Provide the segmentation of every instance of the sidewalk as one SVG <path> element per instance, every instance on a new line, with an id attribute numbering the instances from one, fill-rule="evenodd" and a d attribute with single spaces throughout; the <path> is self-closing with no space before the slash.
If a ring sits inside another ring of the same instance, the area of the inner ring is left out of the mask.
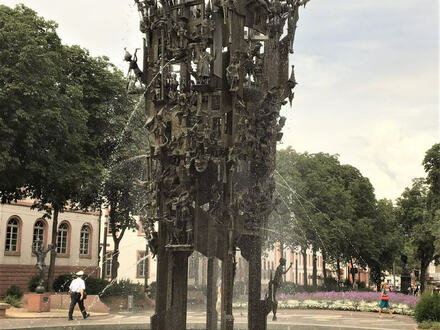
<path id="1" fill-rule="evenodd" d="M 405 330 L 418 329 L 415 321 L 410 317 L 398 315 L 393 319 L 387 316 L 380 320 L 375 313 L 315 310 L 278 310 L 278 322 L 271 321 L 271 315 L 268 316 L 268 329 L 293 330 Z M 67 311 L 55 311 L 49 313 L 35 313 L 39 314 L 45 314 L 46 317 L 39 317 L 31 320 L 22 318 L 8 318 L 0 320 L 0 329 L 38 329 L 51 330 L 74 329 L 103 329 L 107 330 L 120 329 L 150 329 L 150 317 L 153 311 L 145 313 L 125 313 L 102 315 L 93 315 L 84 321 L 78 313 L 74 321 L 67 321 Z M 191 309 L 188 313 L 187 329 L 205 329 L 206 312 Z M 237 308 L 234 312 L 234 329 L 241 330 L 247 329 L 247 310 Z"/>
<path id="2" fill-rule="evenodd" d="M 24 308 L 17 308 L 11 307 L 6 310 L 6 317 L 9 319 L 15 318 L 21 319 L 26 318 L 24 319 L 47 318 L 51 319 L 54 318 L 67 318 L 68 310 L 53 309 L 49 312 L 40 312 L 42 313 L 34 312 L 29 312 Z M 102 316 L 109 315 L 109 313 L 90 312 L 90 316 Z M 76 306 L 73 316 L 78 317 L 82 317 L 80 312 Z"/>

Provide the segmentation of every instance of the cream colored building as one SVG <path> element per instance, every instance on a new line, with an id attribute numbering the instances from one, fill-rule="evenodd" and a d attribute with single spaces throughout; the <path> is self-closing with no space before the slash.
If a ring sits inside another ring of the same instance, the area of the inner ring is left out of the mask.
<path id="1" fill-rule="evenodd" d="M 148 283 L 156 281 L 156 258 L 153 257 L 147 247 L 147 241 L 141 225 L 139 217 L 136 217 L 138 225 L 138 229 L 130 229 L 126 230 L 122 239 L 119 245 L 118 270 L 118 280 L 127 279 L 136 283 L 144 284 L 146 279 Z M 111 257 L 114 252 L 114 244 L 113 239 L 107 228 L 108 214 L 108 210 L 103 210 L 104 217 L 102 217 L 101 234 L 101 249 L 100 253 L 102 261 L 106 264 L 101 266 L 105 279 L 110 279 L 111 275 Z M 104 258 L 104 243 L 106 246 L 105 250 L 107 257 Z M 107 229 L 106 239 L 103 238 Z"/>
<path id="2" fill-rule="evenodd" d="M 11 284 L 19 285 L 23 291 L 27 291 L 27 285 L 30 278 L 39 272 L 36 267 L 36 257 L 32 252 L 32 247 L 42 242 L 45 250 L 51 241 L 52 225 L 52 220 L 43 218 L 45 213 L 37 210 L 31 210 L 32 200 L 26 200 L 11 204 L 0 204 L 0 295 L 4 293 Z M 55 277 L 59 275 L 84 270 L 87 274 L 99 275 L 98 255 L 99 247 L 99 215 L 95 213 L 89 213 L 66 211 L 59 214 L 57 240 L 57 254 L 55 268 Z M 47 266 L 49 263 L 49 253 L 45 260 Z"/>

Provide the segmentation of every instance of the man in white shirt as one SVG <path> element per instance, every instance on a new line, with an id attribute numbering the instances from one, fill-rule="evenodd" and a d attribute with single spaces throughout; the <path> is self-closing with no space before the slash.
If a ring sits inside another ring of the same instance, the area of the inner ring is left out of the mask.
<path id="1" fill-rule="evenodd" d="M 72 281 L 70 285 L 69 289 L 71 300 L 70 308 L 69 309 L 68 320 L 73 320 L 73 311 L 76 304 L 78 303 L 79 307 L 84 319 L 85 319 L 91 315 L 86 312 L 84 305 L 85 281 L 81 278 L 84 274 L 83 270 L 76 273 L 77 278 Z"/>

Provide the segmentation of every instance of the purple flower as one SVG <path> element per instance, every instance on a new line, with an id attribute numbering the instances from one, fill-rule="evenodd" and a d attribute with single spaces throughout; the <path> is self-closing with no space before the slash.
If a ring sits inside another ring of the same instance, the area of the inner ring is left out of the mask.
<path id="1" fill-rule="evenodd" d="M 331 291 L 329 292 L 299 293 L 293 295 L 283 294 L 279 294 L 278 297 L 281 300 L 287 300 L 292 299 L 301 301 L 306 300 L 328 300 L 330 301 L 345 300 L 357 302 L 363 301 L 370 302 L 379 302 L 381 296 L 380 292 L 361 292 L 355 291 L 339 292 Z M 407 305 L 411 307 L 415 306 L 419 298 L 416 296 L 407 295 L 400 293 L 390 292 L 389 295 L 390 299 L 390 303 L 402 303 Z"/>

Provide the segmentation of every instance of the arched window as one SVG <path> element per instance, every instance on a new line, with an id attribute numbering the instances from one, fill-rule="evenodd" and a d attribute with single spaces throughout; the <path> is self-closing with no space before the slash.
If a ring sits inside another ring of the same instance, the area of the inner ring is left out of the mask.
<path id="1" fill-rule="evenodd" d="M 20 224 L 19 219 L 15 218 L 10 218 L 7 224 L 5 246 L 5 254 L 14 254 L 19 253 L 20 245 Z"/>
<path id="2" fill-rule="evenodd" d="M 80 236 L 80 255 L 84 256 L 88 256 L 90 253 L 90 247 L 91 230 L 89 226 L 87 225 L 83 225 L 81 229 Z"/>
<path id="3" fill-rule="evenodd" d="M 68 241 L 69 227 L 67 223 L 64 222 L 59 225 L 58 229 L 57 238 L 57 253 L 62 254 L 67 254 L 68 252 Z"/>
<path id="4" fill-rule="evenodd" d="M 33 243 L 32 243 L 35 250 L 38 250 L 40 246 L 43 247 L 44 247 L 44 232 L 45 226 L 43 221 L 41 220 L 37 220 L 34 225 L 33 234 Z"/>

